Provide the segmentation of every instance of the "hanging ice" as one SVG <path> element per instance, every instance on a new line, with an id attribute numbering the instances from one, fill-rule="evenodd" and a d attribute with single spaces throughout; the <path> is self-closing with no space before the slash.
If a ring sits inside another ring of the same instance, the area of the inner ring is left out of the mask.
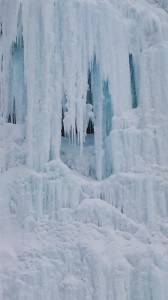
<path id="1" fill-rule="evenodd" d="M 167 84 L 168 80 L 168 9 L 166 1 L 128 0 L 46 0 L 0 0 L 0 241 L 0 299 L 5 300 L 86 300 L 166 300 L 168 292 L 167 282 L 168 274 L 167 254 L 168 234 L 168 120 L 167 116 L 168 102 Z"/>

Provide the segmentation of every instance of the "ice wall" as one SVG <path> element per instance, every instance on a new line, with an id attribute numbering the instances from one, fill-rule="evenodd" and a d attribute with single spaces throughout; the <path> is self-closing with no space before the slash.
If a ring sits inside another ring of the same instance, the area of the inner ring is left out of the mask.
<path id="1" fill-rule="evenodd" d="M 0 0 L 0 182 L 1 233 L 4 246 L 0 248 L 2 258 L 0 296 L 4 300 L 64 299 L 127 300 L 166 300 L 168 272 L 167 257 L 168 229 L 167 225 L 168 205 L 168 137 L 167 124 L 168 94 L 167 90 L 168 74 L 168 15 L 166 11 L 166 1 L 96 0 L 92 1 L 64 0 L 38 0 L 20 1 Z"/>
<path id="2" fill-rule="evenodd" d="M 158 109 L 157 104 L 166 110 L 165 92 L 166 86 L 162 83 L 151 83 L 157 89 L 157 95 L 154 91 L 150 92 L 150 72 L 156 72 L 152 68 L 165 72 L 162 67 L 166 70 L 167 32 L 166 13 L 156 9 L 156 15 L 148 14 L 148 5 L 144 11 L 142 6 L 137 7 L 129 1 L 127 6 L 120 1 L 120 5 L 113 2 L 109 4 L 102 2 L 80 3 L 72 1 L 49 1 L 45 4 L 38 1 L 33 3 L 27 2 L 12 4 L 15 8 L 13 14 L 2 1 L 3 12 L 1 25 L 2 29 L 1 42 L 2 46 L 1 65 L 5 64 L 5 69 L 1 76 L 1 93 L 5 89 L 5 98 L 9 100 L 1 105 L 1 114 L 6 122 L 26 123 L 27 164 L 38 171 L 43 171 L 45 163 L 60 157 L 61 135 L 61 120 L 63 111 L 63 123 L 65 133 L 73 144 L 77 142 L 80 146 L 82 156 L 83 146 L 86 134 L 88 115 L 87 103 L 88 75 L 89 69 L 91 73 L 92 99 L 92 121 L 94 125 L 94 149 L 96 160 L 96 178 L 101 179 L 110 175 L 110 171 L 106 172 L 106 157 L 109 149 L 114 149 L 110 165 L 111 173 L 130 171 L 137 162 L 130 162 L 138 156 L 143 157 L 146 152 L 139 148 L 127 152 L 125 143 L 129 132 L 119 129 L 138 129 L 140 117 L 145 121 L 145 114 L 152 114 L 152 109 Z M 12 13 L 11 28 L 7 28 L 5 20 L 9 18 Z M 159 56 L 165 53 L 164 65 L 161 67 Z M 152 66 L 148 68 L 146 61 L 149 57 Z M 159 66 L 153 66 L 153 61 L 158 61 Z M 137 124 L 126 124 L 133 121 L 134 118 Z M 163 22 L 161 22 L 158 15 L 162 14 Z M 159 146 L 152 147 L 156 153 Z M 128 157 L 130 152 L 134 152 L 130 159 Z M 39 152 L 39 143 L 43 150 Z M 121 145 L 116 149 L 116 142 Z M 103 128 L 106 121 L 106 130 Z M 136 139 L 138 132 L 134 133 Z M 164 151 L 165 161 L 167 156 Z M 3 102 L 3 94 L 0 101 Z M 157 102 L 154 107 L 153 101 Z M 139 20 L 141 26 L 137 25 Z M 145 163 L 150 164 L 146 159 Z M 154 157 L 154 162 L 158 158 Z"/>

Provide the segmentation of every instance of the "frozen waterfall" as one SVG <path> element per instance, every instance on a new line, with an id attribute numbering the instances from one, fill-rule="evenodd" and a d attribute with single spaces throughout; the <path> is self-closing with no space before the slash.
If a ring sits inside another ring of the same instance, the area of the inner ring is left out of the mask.
<path id="1" fill-rule="evenodd" d="M 0 0 L 0 240 L 0 300 L 167 300 L 168 290 L 168 117 L 168 7 L 167 0 Z"/>

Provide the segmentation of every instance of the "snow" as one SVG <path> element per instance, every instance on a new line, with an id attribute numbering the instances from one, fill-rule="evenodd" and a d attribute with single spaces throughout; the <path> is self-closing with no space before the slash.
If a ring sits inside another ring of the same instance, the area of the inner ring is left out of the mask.
<path id="1" fill-rule="evenodd" d="M 168 80 L 168 24 L 167 1 L 127 0 L 32 0 L 28 1 L 12 0 L 0 0 L 0 195 L 0 300 L 140 300 L 166 300 L 168 293 L 168 151 L 168 120 L 167 116 L 168 102 L 167 84 Z"/>

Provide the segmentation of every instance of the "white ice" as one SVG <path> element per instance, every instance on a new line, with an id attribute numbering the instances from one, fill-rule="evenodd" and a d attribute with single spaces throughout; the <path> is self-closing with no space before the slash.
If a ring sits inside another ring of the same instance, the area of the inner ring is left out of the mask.
<path id="1" fill-rule="evenodd" d="M 166 0 L 37 0 L 0 0 L 0 300 L 167 300 L 168 288 L 168 116 L 168 5 Z"/>

